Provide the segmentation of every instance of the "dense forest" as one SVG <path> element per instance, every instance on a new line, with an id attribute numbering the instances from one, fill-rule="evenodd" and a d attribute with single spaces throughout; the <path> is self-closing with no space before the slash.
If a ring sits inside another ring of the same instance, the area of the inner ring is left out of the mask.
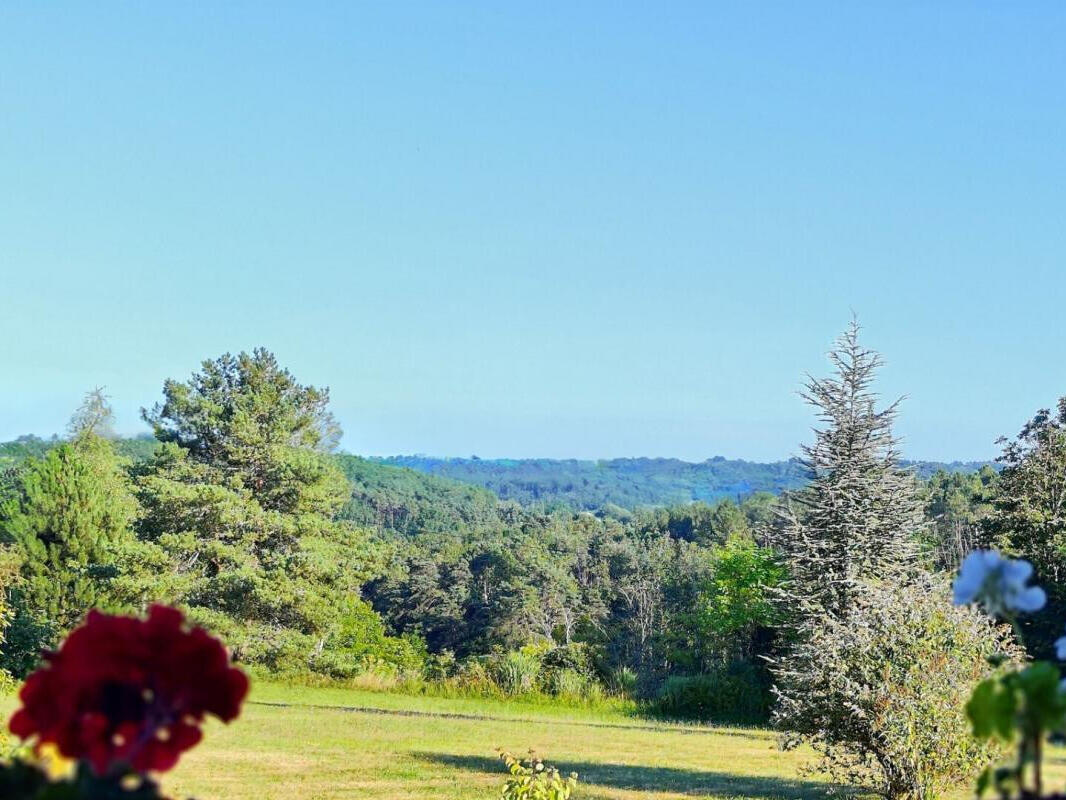
<path id="1" fill-rule="evenodd" d="M 44 439 L 29 436 L 0 445 L 0 578 L 4 583 L 4 638 L 0 666 L 22 676 L 92 607 L 134 612 L 157 600 L 176 604 L 229 643 L 235 658 L 254 670 L 346 680 L 370 673 L 396 680 L 416 679 L 467 691 L 532 692 L 588 699 L 610 691 L 644 699 L 669 714 L 721 719 L 765 720 L 772 704 L 770 669 L 791 609 L 779 601 L 794 563 L 780 537 L 820 478 L 817 465 L 806 459 L 766 465 L 717 459 L 702 464 L 646 459 L 594 462 L 368 459 L 336 452 L 340 429 L 328 409 L 328 391 L 301 384 L 265 350 L 204 361 L 198 373 L 164 383 L 161 401 L 142 413 L 154 434 L 127 440 L 114 435 L 106 396 L 90 391 L 65 435 Z M 922 564 L 933 573 L 954 568 L 973 545 L 1003 539 L 1015 494 L 1036 491 L 1017 477 L 1032 463 L 1029 427 L 999 465 L 901 466 L 891 453 L 887 462 L 922 512 L 906 534 Z M 1065 423 L 1043 411 L 1032 424 L 1042 431 Z M 1046 648 L 1051 631 L 1037 631 L 1033 646 Z M 1011 540 L 1014 551 L 1025 552 L 1025 536 Z"/>
<path id="2" fill-rule="evenodd" d="M 596 461 L 541 459 L 436 458 L 417 455 L 374 459 L 385 464 L 408 467 L 424 472 L 486 487 L 503 499 L 514 500 L 526 506 L 550 507 L 563 506 L 578 510 L 596 510 L 611 505 L 632 509 L 644 506 L 665 506 L 696 502 L 713 502 L 725 498 L 737 499 L 758 492 L 779 493 L 800 488 L 809 481 L 809 474 L 800 458 L 764 463 L 714 457 L 698 464 L 669 458 L 622 458 Z M 902 465 L 912 470 L 922 479 L 928 479 L 937 472 L 977 472 L 986 462 L 955 462 L 901 461 Z"/>

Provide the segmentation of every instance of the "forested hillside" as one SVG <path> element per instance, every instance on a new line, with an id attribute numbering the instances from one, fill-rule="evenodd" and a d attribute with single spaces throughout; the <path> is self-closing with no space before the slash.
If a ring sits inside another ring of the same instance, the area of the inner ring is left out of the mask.
<path id="1" fill-rule="evenodd" d="M 626 510 L 742 498 L 758 492 L 777 494 L 804 486 L 808 478 L 800 459 L 771 462 L 757 462 L 719 457 L 696 463 L 664 458 L 639 458 L 600 460 L 440 458 L 425 456 L 362 457 L 345 453 L 334 456 L 354 487 L 353 497 L 343 513 L 353 521 L 409 531 L 442 530 L 452 523 L 470 524 L 486 520 L 498 499 L 541 510 L 562 509 L 600 511 L 614 506 Z M 62 441 L 56 436 L 47 439 L 29 435 L 0 444 L 0 469 L 13 466 L 28 457 L 39 457 Z M 989 462 L 949 462 L 903 461 L 921 480 L 928 480 L 938 471 L 967 474 L 977 472 Z M 118 454 L 137 462 L 149 459 L 158 443 L 152 436 L 113 439 Z"/>
<path id="2" fill-rule="evenodd" d="M 607 691 L 648 701 L 669 715 L 747 721 L 766 720 L 771 704 L 767 660 L 777 649 L 777 632 L 794 610 L 775 601 L 794 557 L 776 536 L 784 522 L 806 531 L 804 517 L 787 517 L 817 495 L 818 481 L 807 481 L 809 459 L 763 464 L 717 458 L 697 465 L 663 458 L 608 461 L 369 459 L 334 451 L 340 431 L 328 408 L 328 391 L 299 383 L 268 351 L 206 360 L 191 377 L 165 381 L 160 402 L 144 412 L 152 437 L 116 438 L 106 397 L 91 391 L 62 437 L 27 437 L 0 445 L 0 571 L 7 608 L 0 669 L 23 676 L 93 607 L 131 613 L 159 600 L 182 607 L 191 619 L 224 636 L 237 660 L 269 674 L 316 674 L 319 678 L 430 681 L 457 691 L 507 695 L 537 693 L 588 701 Z M 990 467 L 920 464 L 887 473 L 915 519 L 896 526 L 927 568 L 952 571 L 965 553 L 987 541 L 1003 502 L 1000 473 Z"/>
<path id="3" fill-rule="evenodd" d="M 799 459 L 763 463 L 717 457 L 698 463 L 665 458 L 631 458 L 593 461 L 542 459 L 437 458 L 415 455 L 373 459 L 381 463 L 405 467 L 486 487 L 503 499 L 516 501 L 523 505 L 541 507 L 565 506 L 577 510 L 595 510 L 611 504 L 630 509 L 647 506 L 667 506 L 698 501 L 711 502 L 725 498 L 736 498 L 759 492 L 779 493 L 804 486 L 809 477 Z M 986 462 L 906 462 L 902 464 L 915 471 L 921 479 L 928 479 L 939 470 L 968 473 L 979 470 Z"/>
<path id="4" fill-rule="evenodd" d="M 390 466 L 348 454 L 336 455 L 338 464 L 351 484 L 351 496 L 339 515 L 358 524 L 410 535 L 451 531 L 488 524 L 496 519 L 498 499 L 492 492 L 479 487 L 405 468 Z"/>

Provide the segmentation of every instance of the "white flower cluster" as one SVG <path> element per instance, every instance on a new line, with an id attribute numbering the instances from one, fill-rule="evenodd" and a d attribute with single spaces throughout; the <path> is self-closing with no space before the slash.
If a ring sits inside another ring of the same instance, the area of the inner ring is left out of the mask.
<path id="1" fill-rule="evenodd" d="M 979 601 L 991 615 L 1019 612 L 1036 612 L 1045 606 L 1046 598 L 1044 590 L 1037 586 L 1026 586 L 1033 573 L 1032 565 L 1028 561 L 1005 558 L 995 550 L 979 550 L 970 553 L 964 560 L 954 584 L 954 602 L 960 606 Z"/>
<path id="2" fill-rule="evenodd" d="M 993 550 L 979 550 L 970 553 L 964 560 L 953 586 L 955 604 L 964 605 L 979 601 L 991 615 L 1034 612 L 1043 608 L 1046 603 L 1046 595 L 1042 587 L 1026 585 L 1034 572 L 1032 566 L 1028 561 L 1010 559 Z M 1055 641 L 1057 659 L 1066 662 L 1066 635 Z"/>

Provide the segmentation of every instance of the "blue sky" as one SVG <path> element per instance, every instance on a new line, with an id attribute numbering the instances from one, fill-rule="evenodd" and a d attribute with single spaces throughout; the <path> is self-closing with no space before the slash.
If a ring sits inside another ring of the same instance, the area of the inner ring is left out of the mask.
<path id="1" fill-rule="evenodd" d="M 907 397 L 899 427 L 910 457 L 990 458 L 996 439 L 1066 392 L 1063 325 L 1066 165 L 1066 5 L 1055 3 L 714 3 L 142 4 L 8 3 L 0 9 L 0 436 L 59 431 L 86 388 L 106 386 L 125 431 L 139 430 L 138 408 L 156 401 L 164 378 L 187 376 L 207 357 L 264 344 L 304 382 L 329 385 L 351 452 L 500 456 L 788 457 L 809 434 L 812 416 L 794 393 L 806 371 L 824 373 L 826 348 L 855 311 L 887 362 L 880 389 Z"/>

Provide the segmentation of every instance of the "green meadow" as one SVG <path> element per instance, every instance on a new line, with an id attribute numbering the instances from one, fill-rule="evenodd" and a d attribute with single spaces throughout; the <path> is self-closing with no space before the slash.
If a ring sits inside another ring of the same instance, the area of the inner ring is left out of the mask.
<path id="1" fill-rule="evenodd" d="M 165 788 L 172 796 L 224 800 L 324 800 L 355 798 L 455 800 L 495 796 L 505 774 L 495 748 L 521 752 L 533 748 L 565 771 L 578 771 L 580 798 L 656 798 L 662 800 L 686 797 L 811 798 L 824 796 L 829 784 L 799 774 L 808 753 L 779 751 L 773 732 L 757 729 L 653 723 L 616 710 L 577 709 L 478 699 L 445 699 L 340 689 L 295 688 L 260 683 L 239 719 L 229 726 L 209 725 L 203 744 L 189 753 L 166 779 Z"/>
<path id="2" fill-rule="evenodd" d="M 588 709 L 469 698 L 437 698 L 338 688 L 309 688 L 257 682 L 240 718 L 230 725 L 209 722 L 203 743 L 185 755 L 177 768 L 164 777 L 164 789 L 169 797 L 203 800 L 333 800 L 356 798 L 375 800 L 464 800 L 497 796 L 504 773 L 495 748 L 521 752 L 533 748 L 564 770 L 580 773 L 576 800 L 613 799 L 748 798 L 802 800 L 838 793 L 860 799 L 868 794 L 834 785 L 803 770 L 813 757 L 809 750 L 780 751 L 776 734 L 768 729 L 669 724 L 647 720 L 616 709 Z M 1053 778 L 1066 779 L 1066 752 L 1057 749 L 1048 760 Z M 16 704 L 14 697 L 3 697 L 0 704 L 5 719 Z M 961 786 L 955 798 L 973 796 Z"/>

